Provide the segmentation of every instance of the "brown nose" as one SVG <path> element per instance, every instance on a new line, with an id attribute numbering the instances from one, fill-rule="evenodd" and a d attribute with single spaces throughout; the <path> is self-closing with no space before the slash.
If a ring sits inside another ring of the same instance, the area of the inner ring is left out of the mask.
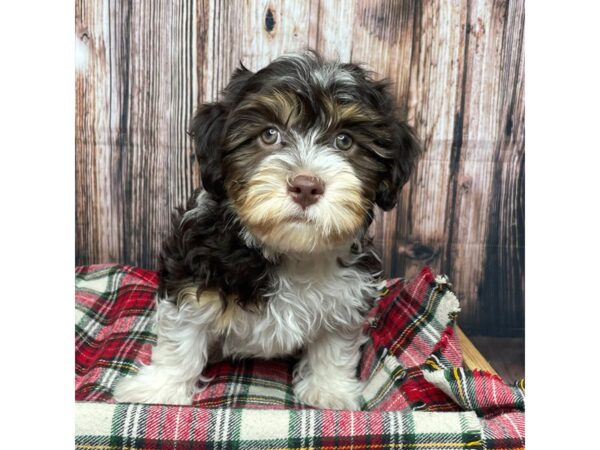
<path id="1" fill-rule="evenodd" d="M 320 197 L 324 192 L 324 184 L 322 180 L 316 176 L 300 175 L 296 175 L 290 182 L 288 186 L 288 190 L 292 199 L 304 209 L 318 201 Z"/>

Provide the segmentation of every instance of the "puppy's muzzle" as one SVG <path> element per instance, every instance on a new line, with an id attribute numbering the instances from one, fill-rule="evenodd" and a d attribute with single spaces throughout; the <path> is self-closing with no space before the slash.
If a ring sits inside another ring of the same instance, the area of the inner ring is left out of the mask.
<path id="1" fill-rule="evenodd" d="M 308 175 L 298 175 L 289 181 L 288 186 L 288 192 L 294 202 L 298 204 L 304 209 L 318 201 L 324 193 L 325 186 L 323 181 L 319 177 Z"/>

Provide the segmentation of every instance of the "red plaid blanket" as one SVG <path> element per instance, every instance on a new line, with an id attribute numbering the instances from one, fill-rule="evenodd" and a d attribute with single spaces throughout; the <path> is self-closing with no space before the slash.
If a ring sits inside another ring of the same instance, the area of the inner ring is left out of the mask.
<path id="1" fill-rule="evenodd" d="M 363 351 L 360 373 L 366 384 L 363 394 L 363 411 L 337 411 L 312 409 L 296 402 L 291 386 L 293 360 L 251 360 L 234 363 L 223 362 L 208 367 L 205 374 L 213 378 L 208 388 L 196 394 L 193 406 L 115 404 L 111 393 L 117 380 L 150 361 L 151 349 L 156 340 L 153 327 L 154 296 L 158 281 L 156 272 L 126 266 L 105 265 L 76 268 L 76 447 L 83 449 L 152 448 L 310 448 L 503 449 L 524 448 L 524 396 L 522 383 L 511 387 L 489 373 L 464 369 L 454 325 L 460 306 L 445 277 L 435 277 L 427 267 L 411 281 L 391 280 L 371 312 L 365 325 L 370 338 Z"/>

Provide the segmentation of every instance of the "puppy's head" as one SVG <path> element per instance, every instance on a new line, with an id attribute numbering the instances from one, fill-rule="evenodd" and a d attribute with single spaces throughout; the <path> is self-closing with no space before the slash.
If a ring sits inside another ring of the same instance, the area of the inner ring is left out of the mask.
<path id="1" fill-rule="evenodd" d="M 375 204 L 386 211 L 395 206 L 399 189 L 407 180 L 419 152 L 419 146 L 411 129 L 397 118 L 393 99 L 388 92 L 386 83 L 374 80 L 358 65 L 324 61 L 313 52 L 279 58 L 255 74 L 242 67 L 236 70 L 220 102 L 202 106 L 194 117 L 190 132 L 194 138 L 204 188 L 217 198 L 229 201 L 247 232 L 262 245 L 280 252 L 310 252 L 327 250 L 350 240 L 367 227 Z"/>

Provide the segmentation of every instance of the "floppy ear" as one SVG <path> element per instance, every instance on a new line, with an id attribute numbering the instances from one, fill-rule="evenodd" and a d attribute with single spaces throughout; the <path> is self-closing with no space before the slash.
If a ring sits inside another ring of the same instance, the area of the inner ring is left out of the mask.
<path id="1" fill-rule="evenodd" d="M 217 197 L 222 197 L 224 193 L 223 176 L 221 167 L 222 157 L 221 151 L 225 124 L 227 116 L 227 108 L 221 103 L 212 103 L 202 105 L 196 113 L 191 123 L 189 131 L 190 136 L 194 139 L 195 145 L 195 154 L 200 166 L 202 183 L 205 190 Z"/>
<path id="2" fill-rule="evenodd" d="M 189 134 L 194 139 L 196 157 L 200 165 L 202 183 L 205 190 L 217 197 L 223 197 L 225 193 L 222 169 L 222 148 L 225 131 L 225 125 L 231 105 L 237 104 L 240 96 L 243 92 L 245 83 L 253 73 L 244 67 L 240 61 L 240 67 L 235 70 L 230 82 L 223 92 L 224 98 L 221 102 L 205 104 L 198 109 L 190 125 Z"/>
<path id="3" fill-rule="evenodd" d="M 421 146 L 412 128 L 403 122 L 398 122 L 393 124 L 391 129 L 393 153 L 389 159 L 385 159 L 388 167 L 387 173 L 379 183 L 376 194 L 376 203 L 382 210 L 387 211 L 392 209 L 396 205 L 398 194 L 401 188 L 408 180 L 415 164 L 421 153 Z"/>
<path id="4" fill-rule="evenodd" d="M 383 140 L 385 150 L 380 153 L 387 170 L 377 186 L 375 202 L 382 210 L 389 211 L 395 207 L 400 189 L 408 180 L 415 164 L 422 152 L 421 145 L 414 131 L 406 122 L 398 120 L 397 107 L 393 96 L 390 92 L 390 80 L 375 81 L 366 76 L 371 88 L 365 91 L 369 94 L 369 100 L 376 108 L 385 121 L 386 136 Z"/>

